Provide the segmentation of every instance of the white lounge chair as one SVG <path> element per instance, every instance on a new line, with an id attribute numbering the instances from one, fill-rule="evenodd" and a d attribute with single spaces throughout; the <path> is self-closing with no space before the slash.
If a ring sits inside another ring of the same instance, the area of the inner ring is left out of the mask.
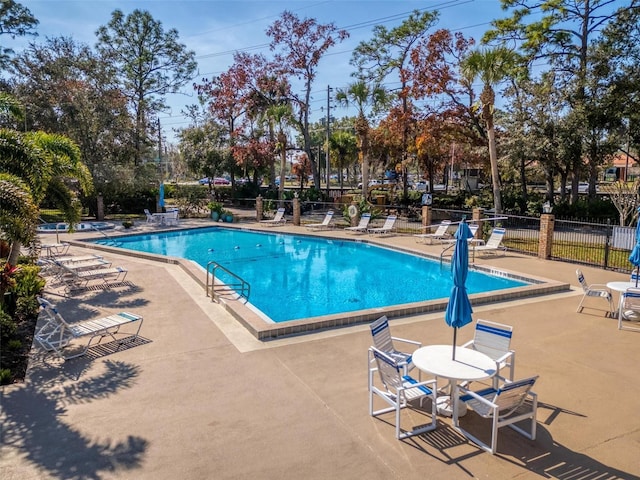
<path id="1" fill-rule="evenodd" d="M 144 212 L 146 216 L 146 220 L 148 224 L 149 223 L 155 224 L 159 223 L 160 217 L 156 216 L 153 215 L 148 209 L 144 209 Z"/>
<path id="2" fill-rule="evenodd" d="M 395 223 L 397 219 L 397 215 L 389 215 L 386 219 L 382 227 L 372 228 L 367 229 L 367 233 L 374 235 L 381 235 L 392 232 Z"/>
<path id="3" fill-rule="evenodd" d="M 534 376 L 526 379 L 504 383 L 499 389 L 489 388 L 475 392 L 463 387 L 458 387 L 460 394 L 459 399 L 483 418 L 488 418 L 492 419 L 491 436 L 491 443 L 487 444 L 460 426 L 458 416 L 454 415 L 453 423 L 455 428 L 486 451 L 492 454 L 496 454 L 497 446 L 498 429 L 504 426 L 510 427 L 530 440 L 536 440 L 536 429 L 537 395 L 531 390 L 538 377 Z M 514 423 L 529 419 L 531 423 L 528 432 Z"/>
<path id="4" fill-rule="evenodd" d="M 361 215 L 360 220 L 357 226 L 350 227 L 346 227 L 344 230 L 349 233 L 366 233 L 369 223 L 371 219 L 371 213 L 365 213 Z"/>
<path id="5" fill-rule="evenodd" d="M 328 211 L 325 216 L 325 217 L 321 223 L 310 224 L 304 225 L 308 228 L 313 230 L 317 230 L 330 228 L 330 223 L 333 217 L 334 213 L 333 211 Z"/>
<path id="6" fill-rule="evenodd" d="M 130 340 L 137 338 L 143 322 L 142 316 L 127 312 L 122 312 L 104 317 L 73 324 L 67 323 L 54 305 L 39 296 L 38 301 L 47 317 L 44 324 L 34 336 L 35 341 L 47 351 L 53 351 L 61 358 L 65 360 L 84 355 L 95 339 L 98 338 L 97 344 L 101 342 L 103 338 L 108 336 L 115 340 L 115 335 L 120 333 L 120 328 L 126 325 L 139 322 L 135 333 L 128 333 L 127 336 L 134 336 Z M 88 341 L 79 352 L 75 351 L 66 355 L 62 350 L 71 345 L 72 341 L 83 337 L 88 337 Z"/>
<path id="7" fill-rule="evenodd" d="M 621 294 L 618 317 L 618 330 L 627 330 L 640 331 L 640 327 L 636 326 L 631 326 L 629 322 L 636 322 L 640 321 L 640 288 L 631 287 Z"/>
<path id="8" fill-rule="evenodd" d="M 86 270 L 77 270 L 69 267 L 68 265 L 62 264 L 61 266 L 63 273 L 59 276 L 65 285 L 65 291 L 69 292 L 76 289 L 86 288 L 91 280 L 100 280 L 105 284 L 109 284 L 111 280 L 120 281 L 124 280 L 129 270 L 122 267 L 97 268 Z"/>
<path id="9" fill-rule="evenodd" d="M 413 351 L 422 346 L 421 342 L 392 336 L 390 330 L 387 317 L 386 315 L 379 318 L 370 324 L 370 328 L 373 339 L 373 347 L 383 352 L 395 360 L 402 369 L 405 375 L 416 366 L 412 362 L 412 353 L 398 350 L 395 346 L 394 341 L 413 346 Z M 370 350 L 369 362 L 371 366 L 374 360 Z"/>
<path id="10" fill-rule="evenodd" d="M 438 227 L 435 232 L 431 233 L 417 234 L 413 235 L 417 243 L 425 243 L 428 239 L 430 244 L 435 240 L 445 240 L 451 238 L 451 234 L 448 233 L 448 229 L 451 224 L 451 220 L 443 220 Z"/>
<path id="11" fill-rule="evenodd" d="M 588 284 L 581 270 L 580 269 L 576 269 L 577 278 L 584 292 L 583 296 L 577 308 L 577 312 L 581 313 L 584 307 L 585 300 L 590 297 L 601 298 L 607 301 L 609 305 L 609 309 L 607 312 L 607 316 L 613 316 L 615 313 L 612 294 L 608 287 L 603 284 Z"/>
<path id="12" fill-rule="evenodd" d="M 178 225 L 179 221 L 179 210 L 177 209 L 171 209 L 173 210 L 168 210 L 163 216 L 163 223 L 166 225 L 174 225 L 172 226 Z"/>
<path id="13" fill-rule="evenodd" d="M 475 254 L 478 252 L 482 252 L 492 254 L 496 254 L 500 252 L 504 255 L 506 252 L 506 247 L 502 243 L 506 230 L 503 228 L 495 227 L 497 228 L 493 228 L 492 232 L 489 238 L 486 242 L 478 245 L 477 242 L 472 243 L 473 247 L 473 257 L 475 260 Z"/>
<path id="14" fill-rule="evenodd" d="M 480 319 L 477 319 L 475 326 L 474 338 L 470 341 L 462 345 L 462 347 L 476 350 L 488 356 L 496 362 L 496 373 L 493 379 L 493 385 L 496 389 L 498 384 L 498 379 L 513 381 L 515 365 L 515 351 L 510 349 L 513 328 L 511 326 Z M 508 377 L 501 376 L 500 372 L 504 367 L 509 369 Z"/>
<path id="15" fill-rule="evenodd" d="M 279 208 L 276 212 L 274 218 L 266 220 L 261 220 L 259 223 L 263 225 L 272 226 L 278 226 L 283 225 L 286 223 L 286 219 L 284 217 L 285 213 L 285 209 L 283 208 Z"/>
<path id="16" fill-rule="evenodd" d="M 436 415 L 436 380 L 418 381 L 407 375 L 401 375 L 401 368 L 394 359 L 371 346 L 376 367 L 369 370 L 369 383 L 371 387 L 369 391 L 369 411 L 371 416 L 378 416 L 386 413 L 395 412 L 395 422 L 396 438 L 402 439 L 434 430 L 437 426 Z M 401 410 L 410 406 L 409 403 L 419 400 L 421 408 L 423 400 L 428 397 L 431 401 L 431 410 L 430 414 L 420 410 L 421 414 L 430 416 L 430 422 L 426 425 L 422 420 L 419 424 L 420 426 L 409 431 L 403 430 L 401 426 Z M 374 411 L 374 396 L 378 396 L 390 406 Z M 382 386 L 376 387 L 374 377 L 377 370 Z"/>

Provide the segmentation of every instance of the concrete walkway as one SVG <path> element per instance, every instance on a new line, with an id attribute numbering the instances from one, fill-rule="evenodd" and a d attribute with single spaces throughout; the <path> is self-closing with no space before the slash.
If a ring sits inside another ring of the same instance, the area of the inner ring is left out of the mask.
<path id="1" fill-rule="evenodd" d="M 124 310 L 144 315 L 141 341 L 127 349 L 92 348 L 89 355 L 63 363 L 36 350 L 25 384 L 2 387 L 0 479 L 28 479 L 380 479 L 640 479 L 640 384 L 637 380 L 640 361 L 640 332 L 618 331 L 615 322 L 597 308 L 575 313 L 581 295 L 578 291 L 475 308 L 474 317 L 513 325 L 517 378 L 539 374 L 538 440 L 530 441 L 507 428 L 500 432 L 497 456 L 487 454 L 452 430 L 449 418 L 439 417 L 437 430 L 405 442 L 394 439 L 393 416 L 375 419 L 368 415 L 366 358 L 371 339 L 368 324 L 266 342 L 257 341 L 222 308 L 205 297 L 199 285 L 180 266 L 111 253 L 107 258 L 129 269 L 128 282 L 115 288 L 86 291 L 68 298 L 47 294 L 70 322 Z M 451 343 L 452 334 L 441 313 L 393 319 L 392 334 L 430 344 Z M 496 266 L 568 282 L 577 288 L 575 265 L 510 254 L 482 261 Z M 589 283 L 627 279 L 626 275 L 581 266 Z M 439 247 L 417 246 L 411 237 L 393 236 L 380 240 L 407 248 L 429 248 L 439 252 Z M 469 414 L 464 424 L 488 433 L 488 425 Z M 473 337 L 472 326 L 458 330 L 459 344 Z M 307 232 L 303 227 L 287 227 L 284 231 Z M 417 414 L 409 412 L 404 420 L 407 426 Z M 597 298 L 588 305 L 603 307 Z"/>

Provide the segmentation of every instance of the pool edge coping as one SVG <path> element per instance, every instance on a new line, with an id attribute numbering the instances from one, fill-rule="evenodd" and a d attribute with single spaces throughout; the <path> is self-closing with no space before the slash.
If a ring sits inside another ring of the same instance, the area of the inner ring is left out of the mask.
<path id="1" fill-rule="evenodd" d="M 240 323 L 257 339 L 263 341 L 356 325 L 373 321 L 383 315 L 393 318 L 444 311 L 448 302 L 447 298 L 356 311 L 277 323 L 269 323 L 264 318 L 235 295 L 219 295 L 216 303 L 221 306 Z M 524 286 L 469 295 L 472 306 L 477 306 L 571 291 L 571 284 L 546 278 L 482 264 L 469 264 L 470 269 L 480 271 L 484 273 L 504 275 L 512 279 L 526 281 L 533 284 Z M 96 243 L 89 243 L 100 239 L 93 237 L 66 241 L 72 245 L 83 248 L 90 248 L 121 255 L 169 264 L 177 265 L 199 285 L 206 295 L 206 270 L 192 260 L 142 252 Z M 368 238 L 340 239 L 342 240 L 365 243 L 439 261 L 440 259 L 427 253 L 409 249 L 401 246 L 390 246 Z M 111 235 L 109 239 L 144 234 L 139 232 L 133 232 L 115 236 Z M 263 230 L 240 226 L 231 228 L 267 233 Z M 201 227 L 191 227 L 186 229 L 193 229 L 217 227 L 209 225 Z M 305 235 L 301 233 L 285 232 L 291 235 Z"/>

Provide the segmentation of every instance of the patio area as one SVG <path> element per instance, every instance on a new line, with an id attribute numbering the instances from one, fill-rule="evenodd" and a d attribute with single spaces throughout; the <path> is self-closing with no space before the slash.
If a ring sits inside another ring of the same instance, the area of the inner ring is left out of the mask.
<path id="1" fill-rule="evenodd" d="M 487 454 L 451 427 L 451 418 L 439 417 L 437 430 L 401 442 L 395 439 L 392 413 L 387 423 L 368 415 L 366 358 L 372 338 L 367 324 L 260 342 L 222 307 L 206 297 L 199 283 L 179 265 L 109 252 L 107 257 L 128 269 L 127 284 L 117 288 L 86 291 L 66 298 L 47 294 L 70 322 L 125 310 L 144 316 L 141 340 L 127 348 L 91 348 L 88 355 L 62 363 L 50 356 L 35 355 L 24 384 L 2 387 L 0 474 L 1 479 L 244 479 L 357 479 L 514 479 L 543 478 L 576 479 L 640 479 L 640 434 L 638 366 L 640 362 L 640 332 L 617 331 L 617 320 L 605 317 L 604 311 L 586 308 L 583 313 L 575 313 L 581 296 L 573 264 L 541 260 L 507 252 L 506 256 L 479 260 L 475 262 L 572 284 L 572 291 L 475 307 L 473 316 L 514 326 L 512 347 L 517 353 L 515 378 L 540 375 L 534 389 L 538 396 L 538 438 L 533 442 L 508 429 L 500 429 L 497 456 Z M 451 343 L 452 333 L 441 312 L 391 319 L 392 334 L 421 341 L 423 345 Z M 418 245 L 412 237 L 390 236 L 374 240 L 406 249 L 440 252 L 440 245 Z M 628 275 L 580 266 L 590 284 L 629 279 Z M 473 325 L 458 330 L 458 345 L 473 338 Z M 488 425 L 469 414 L 464 420 L 489 435 Z M 280 226 L 279 232 L 309 233 L 304 227 Z M 63 234 L 60 240 L 85 238 L 86 234 Z M 201 225 L 207 221 L 181 221 L 180 226 Z M 316 233 L 323 236 L 344 234 L 330 230 Z M 88 249 L 72 246 L 75 253 L 86 253 Z M 603 307 L 596 298 L 586 306 Z"/>

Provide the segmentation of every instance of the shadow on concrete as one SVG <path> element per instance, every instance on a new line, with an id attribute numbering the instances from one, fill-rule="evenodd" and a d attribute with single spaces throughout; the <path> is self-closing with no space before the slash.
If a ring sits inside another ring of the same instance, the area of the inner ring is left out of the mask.
<path id="1" fill-rule="evenodd" d="M 49 365 L 43 364 L 32 367 L 29 382 L 3 395 L 2 404 L 3 444 L 10 446 L 40 470 L 57 478 L 72 479 L 100 479 L 102 471 L 111 473 L 115 470 L 133 469 L 141 465 L 149 442 L 142 437 L 130 435 L 122 439 L 100 439 L 97 431 L 93 436 L 65 424 L 66 405 L 91 402 L 109 397 L 124 389 L 132 388 L 139 374 L 139 367 L 123 362 L 106 360 L 104 364 L 105 371 L 99 375 L 72 383 L 67 382 L 59 369 L 52 369 Z M 73 362 L 59 367 L 68 375 L 76 376 L 86 368 L 86 362 Z"/>

